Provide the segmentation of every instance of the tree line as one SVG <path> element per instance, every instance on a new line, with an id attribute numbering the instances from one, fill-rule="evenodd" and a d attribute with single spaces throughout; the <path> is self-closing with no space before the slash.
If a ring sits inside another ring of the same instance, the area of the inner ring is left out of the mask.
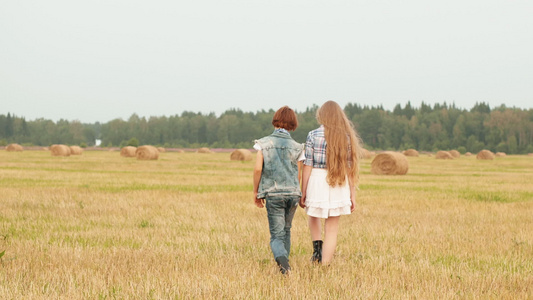
<path id="1" fill-rule="evenodd" d="M 385 110 L 382 106 L 364 106 L 354 103 L 348 104 L 343 108 L 360 135 L 366 148 L 372 150 L 403 150 L 411 148 L 421 151 L 431 151 L 456 149 L 462 152 L 477 152 L 483 149 L 511 154 L 533 153 L 533 109 L 508 108 L 504 105 L 491 109 L 487 103 L 477 103 L 469 110 L 444 103 L 431 105 L 421 103 L 420 107 L 413 107 L 409 102 L 404 106 L 397 104 L 392 111 Z M 187 111 L 171 116 L 154 116 L 147 118 L 134 114 L 126 120 L 115 119 L 103 124 L 99 123 L 87 124 L 76 121 L 60 120 L 56 122 L 44 119 L 27 121 L 22 117 L 11 114 L 0 115 L 0 145 L 18 143 L 24 146 L 48 146 L 52 144 L 62 144 L 88 146 L 94 146 L 97 139 L 101 141 L 101 147 L 117 147 L 147 144 L 171 148 L 195 148 L 200 147 L 223 148 L 251 148 L 253 141 L 272 132 L 271 120 L 275 110 L 251 112 L 244 112 L 238 109 L 229 109 L 220 115 L 196 113 Z M 315 116 L 318 106 L 314 105 L 303 111 L 297 111 L 299 126 L 291 135 L 297 142 L 304 142 L 308 132 L 318 126 Z"/>

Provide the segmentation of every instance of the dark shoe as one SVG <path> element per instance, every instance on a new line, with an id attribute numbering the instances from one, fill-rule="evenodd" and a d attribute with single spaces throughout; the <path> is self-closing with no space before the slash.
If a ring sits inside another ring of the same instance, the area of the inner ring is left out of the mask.
<path id="1" fill-rule="evenodd" d="M 280 272 L 283 274 L 287 274 L 291 269 L 290 267 L 288 258 L 284 256 L 280 256 L 275 259 L 280 269 Z"/>
<path id="2" fill-rule="evenodd" d="M 313 254 L 311 258 L 311 260 L 312 262 L 321 263 L 322 259 L 322 247 L 323 241 L 321 240 L 315 240 L 317 241 L 313 241 Z"/>

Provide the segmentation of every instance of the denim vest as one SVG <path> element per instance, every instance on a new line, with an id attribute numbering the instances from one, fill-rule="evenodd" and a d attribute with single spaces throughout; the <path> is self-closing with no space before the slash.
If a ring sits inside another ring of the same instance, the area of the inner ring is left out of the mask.
<path id="1" fill-rule="evenodd" d="M 260 146 L 263 156 L 263 168 L 261 178 L 259 185 L 257 197 L 261 199 L 266 197 L 279 196 L 301 196 L 301 192 L 298 177 L 298 159 L 304 149 L 304 145 L 298 143 L 291 138 L 289 134 L 279 132 L 275 132 L 269 136 L 260 139 L 256 141 Z"/>

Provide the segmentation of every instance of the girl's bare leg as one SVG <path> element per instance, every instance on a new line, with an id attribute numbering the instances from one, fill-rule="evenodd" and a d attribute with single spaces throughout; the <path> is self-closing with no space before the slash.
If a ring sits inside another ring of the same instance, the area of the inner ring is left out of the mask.
<path id="1" fill-rule="evenodd" d="M 339 221 L 340 217 L 339 216 L 335 217 L 330 217 L 325 220 L 325 226 L 324 224 L 325 231 L 324 242 L 322 250 L 322 264 L 325 265 L 329 264 L 333 258 L 337 242 L 338 226 Z"/>
<path id="2" fill-rule="evenodd" d="M 321 240 L 322 240 L 321 226 L 321 222 L 320 218 L 309 216 L 308 221 L 309 229 L 310 227 L 311 237 L 312 241 Z"/>

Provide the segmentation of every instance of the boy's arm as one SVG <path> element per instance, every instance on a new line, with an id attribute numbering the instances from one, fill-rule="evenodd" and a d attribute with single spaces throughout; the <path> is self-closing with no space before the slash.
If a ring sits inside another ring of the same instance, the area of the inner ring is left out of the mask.
<path id="1" fill-rule="evenodd" d="M 302 174 L 303 164 L 303 160 L 302 160 L 298 162 L 298 180 L 301 186 L 302 182 Z"/>
<path id="2" fill-rule="evenodd" d="M 254 201 L 256 206 L 260 208 L 264 207 L 264 199 L 258 199 L 257 197 L 259 185 L 261 179 L 263 164 L 263 158 L 262 151 L 258 151 L 256 157 L 256 161 L 254 169 L 253 178 L 253 185 Z"/>
<path id="3" fill-rule="evenodd" d="M 305 208 L 305 204 L 306 194 L 308 183 L 310 176 L 311 172 L 313 168 L 312 166 L 304 165 L 303 164 L 302 179 L 302 196 L 299 203 L 300 207 Z"/>

